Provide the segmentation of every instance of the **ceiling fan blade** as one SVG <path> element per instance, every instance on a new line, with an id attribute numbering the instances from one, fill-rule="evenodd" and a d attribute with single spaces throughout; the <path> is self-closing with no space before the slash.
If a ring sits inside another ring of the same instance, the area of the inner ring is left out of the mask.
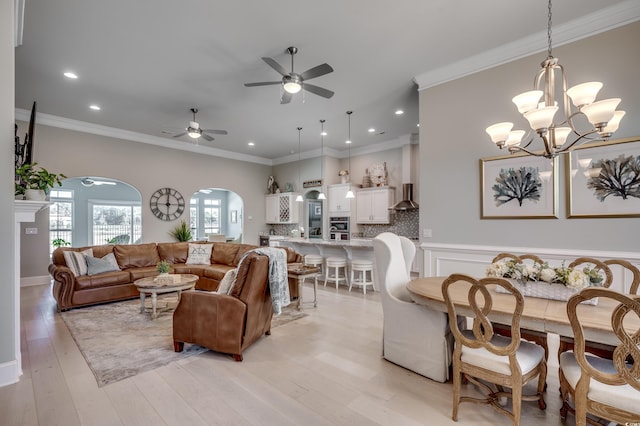
<path id="1" fill-rule="evenodd" d="M 229 133 L 225 130 L 207 129 L 203 129 L 203 132 L 212 133 L 210 134 L 226 135 Z"/>
<path id="2" fill-rule="evenodd" d="M 289 75 L 289 73 L 277 62 L 272 58 L 268 57 L 262 57 L 263 62 L 264 61 L 275 70 L 280 74 L 283 76 Z"/>
<path id="3" fill-rule="evenodd" d="M 214 138 L 205 133 L 202 133 L 201 135 L 205 140 L 209 141 L 213 141 L 214 139 Z"/>
<path id="4" fill-rule="evenodd" d="M 306 80 L 314 78 L 330 73 L 334 71 L 332 67 L 326 63 L 319 65 L 308 70 L 299 75 L 304 80 Z"/>
<path id="5" fill-rule="evenodd" d="M 279 81 L 275 81 L 277 82 L 263 82 L 249 83 L 245 83 L 244 86 L 247 87 L 264 86 L 269 85 L 273 85 L 280 84 L 283 82 Z"/>
<path id="6" fill-rule="evenodd" d="M 290 103 L 291 100 L 293 95 L 291 93 L 284 91 L 283 92 L 281 99 L 281 104 L 286 104 Z"/>
<path id="7" fill-rule="evenodd" d="M 303 89 L 314 94 L 321 96 L 321 97 L 330 98 L 334 95 L 334 92 L 330 90 L 317 86 L 311 84 L 303 83 Z"/>
<path id="8" fill-rule="evenodd" d="M 183 136 L 187 134 L 187 132 L 185 132 L 172 136 L 175 138 L 177 138 Z"/>

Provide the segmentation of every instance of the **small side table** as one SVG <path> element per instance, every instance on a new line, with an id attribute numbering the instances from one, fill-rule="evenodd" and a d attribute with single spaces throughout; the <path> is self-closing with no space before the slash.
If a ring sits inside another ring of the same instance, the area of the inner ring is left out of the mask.
<path id="1" fill-rule="evenodd" d="M 303 291 L 302 287 L 304 280 L 308 277 L 313 277 L 320 273 L 320 269 L 318 266 L 314 266 L 299 264 L 290 264 L 288 267 L 288 274 L 297 280 L 298 286 L 298 310 L 302 310 L 303 298 Z M 314 299 L 313 301 L 314 307 L 317 307 L 317 280 L 314 280 Z"/>
<path id="2" fill-rule="evenodd" d="M 193 289 L 199 278 L 197 275 L 187 274 L 177 274 L 179 278 L 173 283 L 168 284 L 158 283 L 155 281 L 156 277 L 148 277 L 136 280 L 134 283 L 139 291 L 141 304 L 140 313 L 145 313 L 145 298 L 148 293 L 151 297 L 152 303 L 152 309 L 151 318 L 152 320 L 157 318 L 159 313 L 157 309 L 157 295 L 174 292 L 178 292 L 178 303 L 179 303 L 182 291 Z"/>

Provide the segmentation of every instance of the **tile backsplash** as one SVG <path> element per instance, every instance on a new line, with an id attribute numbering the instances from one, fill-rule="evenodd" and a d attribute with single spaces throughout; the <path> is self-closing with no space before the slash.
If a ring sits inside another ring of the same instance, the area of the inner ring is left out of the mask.
<path id="1" fill-rule="evenodd" d="M 419 210 L 411 210 L 409 211 L 399 211 L 395 212 L 395 218 L 393 218 L 391 224 L 379 225 L 359 225 L 363 237 L 368 238 L 372 238 L 383 232 L 392 232 L 398 235 L 407 237 L 408 238 L 418 239 L 419 235 Z"/>

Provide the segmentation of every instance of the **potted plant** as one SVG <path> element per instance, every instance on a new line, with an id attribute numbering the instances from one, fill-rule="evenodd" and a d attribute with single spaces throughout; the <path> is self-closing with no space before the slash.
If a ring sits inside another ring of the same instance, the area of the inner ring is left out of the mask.
<path id="1" fill-rule="evenodd" d="M 22 195 L 23 199 L 32 200 L 45 200 L 52 188 L 62 185 L 62 179 L 68 177 L 63 174 L 52 173 L 42 167 L 36 167 L 38 163 L 24 164 L 16 169 L 17 180 L 15 184 L 15 195 Z"/>
<path id="2" fill-rule="evenodd" d="M 172 237 L 178 241 L 183 242 L 189 241 L 192 239 L 192 235 L 191 230 L 189 226 L 185 220 L 181 220 L 179 224 L 171 231 L 169 233 Z"/>
<path id="3" fill-rule="evenodd" d="M 170 274 L 169 273 L 171 269 L 171 265 L 168 261 L 162 260 L 156 264 L 156 270 L 162 275 Z"/>
<path id="4" fill-rule="evenodd" d="M 53 240 L 52 241 L 52 245 L 56 248 L 67 246 L 70 246 L 71 244 L 71 243 L 61 238 L 57 238 Z"/>

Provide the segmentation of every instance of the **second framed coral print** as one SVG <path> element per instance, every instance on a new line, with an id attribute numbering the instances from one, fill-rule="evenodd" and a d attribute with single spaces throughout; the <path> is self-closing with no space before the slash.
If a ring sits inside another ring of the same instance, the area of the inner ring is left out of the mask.
<path id="1" fill-rule="evenodd" d="M 481 219 L 506 219 L 557 218 L 557 159 L 551 160 L 545 158 L 526 155 L 510 155 L 504 156 L 480 159 L 481 184 Z"/>
<path id="2" fill-rule="evenodd" d="M 569 218 L 618 217 L 640 217 L 640 138 L 630 138 L 605 142 L 588 144 L 575 149 L 566 158 L 567 201 Z"/>

